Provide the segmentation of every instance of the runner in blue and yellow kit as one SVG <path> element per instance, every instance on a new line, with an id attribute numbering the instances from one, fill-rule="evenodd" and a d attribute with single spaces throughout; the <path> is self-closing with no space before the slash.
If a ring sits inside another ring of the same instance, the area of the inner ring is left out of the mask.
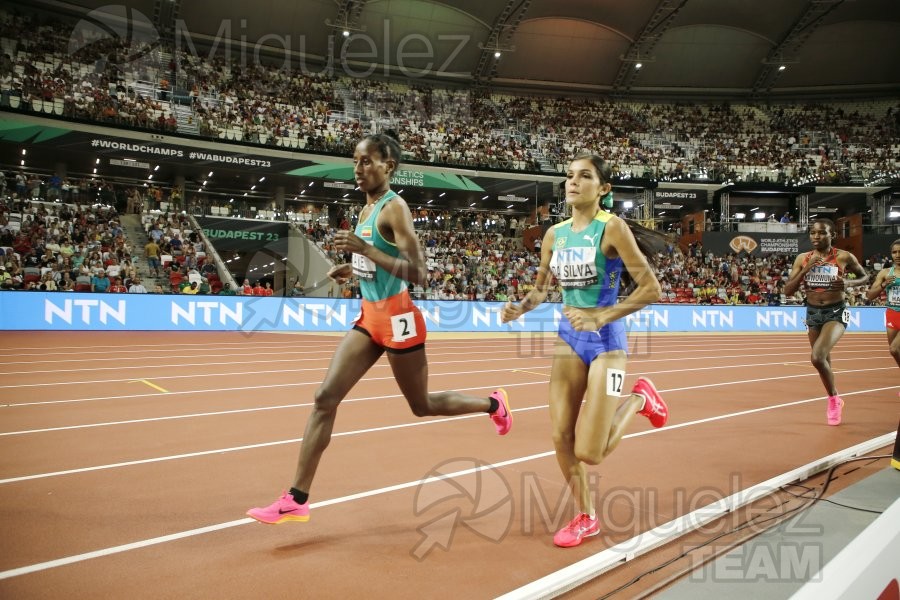
<path id="1" fill-rule="evenodd" d="M 662 289 L 647 259 L 653 255 L 651 238 L 664 239 L 660 235 L 605 212 L 600 202 L 611 194 L 611 167 L 600 156 L 578 156 L 567 169 L 566 200 L 573 217 L 547 230 L 541 246 L 541 261 L 535 286 L 520 303 L 506 303 L 502 314 L 503 322 L 513 321 L 545 300 L 553 273 L 563 289 L 563 312 L 566 318 L 561 320 L 550 376 L 550 410 L 557 461 L 574 494 L 580 513 L 554 536 L 554 544 L 563 547 L 577 546 L 586 537 L 599 534 L 599 526 L 584 465 L 597 465 L 616 448 L 634 414 L 639 413 L 648 417 L 654 427 L 662 427 L 668 419 L 668 408 L 648 378 L 639 378 L 630 393 L 620 402 L 627 360 L 627 342 L 622 318 L 659 299 Z M 623 266 L 637 286 L 623 301 L 616 303 Z"/>
<path id="2" fill-rule="evenodd" d="M 246 514 L 259 521 L 270 524 L 309 520 L 309 491 L 320 459 L 330 440 L 338 406 L 350 390 L 385 352 L 399 387 L 415 416 L 452 415 L 486 412 L 490 417 L 499 435 L 505 435 L 511 429 L 512 419 L 506 392 L 500 388 L 486 398 L 471 397 L 454 391 L 429 393 L 427 389 L 428 367 L 424 345 L 426 336 L 424 319 L 409 297 L 407 282 L 424 284 L 427 276 L 424 254 L 415 232 L 411 214 L 406 202 L 389 188 L 391 176 L 398 169 L 401 152 L 398 142 L 390 135 L 380 134 L 366 137 L 356 147 L 353 158 L 355 181 L 368 200 L 361 213 L 355 232 L 340 230 L 335 237 L 336 249 L 352 253 L 352 263 L 334 266 L 327 275 L 342 285 L 353 275 L 358 276 L 363 297 L 361 315 L 337 348 L 323 382 L 315 394 L 315 405 L 306 427 L 292 488 L 268 507 L 250 509 Z"/>
<path id="3" fill-rule="evenodd" d="M 882 269 L 876 277 L 867 293 L 868 300 L 876 300 L 882 293 L 886 294 L 886 306 L 885 323 L 890 353 L 900 367 L 900 239 L 893 242 L 890 248 L 892 266 Z"/>

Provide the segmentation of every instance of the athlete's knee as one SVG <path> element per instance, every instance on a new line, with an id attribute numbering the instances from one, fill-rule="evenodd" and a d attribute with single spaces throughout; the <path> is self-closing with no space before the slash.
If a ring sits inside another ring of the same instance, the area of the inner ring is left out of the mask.
<path id="1" fill-rule="evenodd" d="M 322 412 L 335 412 L 342 399 L 342 397 L 334 391 L 323 385 L 318 388 L 314 394 L 314 404 L 315 410 Z"/>
<path id="2" fill-rule="evenodd" d="M 608 455 L 608 445 L 605 440 L 590 440 L 584 444 L 575 443 L 575 455 L 583 463 L 593 466 L 600 464 Z"/>
<path id="3" fill-rule="evenodd" d="M 588 465 L 593 466 L 599 465 L 606 457 L 606 453 L 599 449 L 589 449 L 581 450 L 576 447 L 576 457 L 582 462 Z"/>
<path id="4" fill-rule="evenodd" d="M 556 449 L 562 451 L 573 453 L 575 449 L 575 437 L 574 432 L 554 429 L 552 433 L 552 440 Z"/>
<path id="5" fill-rule="evenodd" d="M 810 357 L 810 361 L 815 368 L 820 370 L 829 367 L 828 353 L 819 351 L 813 351 Z"/>

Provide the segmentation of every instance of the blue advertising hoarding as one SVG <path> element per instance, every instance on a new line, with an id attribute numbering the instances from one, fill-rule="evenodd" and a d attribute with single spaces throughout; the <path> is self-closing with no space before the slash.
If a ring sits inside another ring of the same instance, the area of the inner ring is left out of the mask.
<path id="1" fill-rule="evenodd" d="M 27 292 L 0 292 L 0 330 L 213 331 L 340 332 L 350 328 L 359 311 L 359 300 L 300 298 L 194 296 Z M 625 318 L 627 328 L 634 332 L 805 332 L 803 306 L 740 306 L 652 305 Z M 417 301 L 430 332 L 555 332 L 562 316 L 560 304 L 545 303 L 511 324 L 500 323 L 501 302 Z M 884 307 L 855 307 L 850 309 L 849 331 L 884 332 Z"/>

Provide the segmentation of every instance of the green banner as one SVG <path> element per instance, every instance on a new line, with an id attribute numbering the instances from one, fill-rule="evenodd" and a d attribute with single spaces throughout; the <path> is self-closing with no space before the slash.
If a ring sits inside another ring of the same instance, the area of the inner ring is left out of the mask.
<path id="1" fill-rule="evenodd" d="M 23 123 L 4 119 L 0 119 L 0 140 L 20 143 L 22 142 L 39 143 L 51 140 L 60 136 L 70 133 L 70 129 L 57 128 Z"/>
<path id="2" fill-rule="evenodd" d="M 197 217 L 197 221 L 206 236 L 217 250 L 257 251 L 264 248 L 275 249 L 283 246 L 286 251 L 288 232 L 288 227 L 287 223 L 229 218 Z"/>
<path id="3" fill-rule="evenodd" d="M 392 178 L 391 184 L 395 186 L 405 186 L 476 191 L 485 191 L 478 185 L 466 177 L 448 173 L 438 173 L 408 169 L 399 169 Z M 286 175 L 342 181 L 354 181 L 353 165 L 348 164 L 331 163 L 333 164 L 317 164 L 289 171 Z"/>

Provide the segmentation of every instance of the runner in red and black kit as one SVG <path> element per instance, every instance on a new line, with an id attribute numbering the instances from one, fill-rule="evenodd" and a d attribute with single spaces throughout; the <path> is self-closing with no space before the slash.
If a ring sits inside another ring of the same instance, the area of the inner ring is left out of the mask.
<path id="1" fill-rule="evenodd" d="M 827 421 L 829 425 L 839 425 L 841 421 L 843 402 L 836 389 L 831 364 L 830 352 L 844 332 L 849 321 L 849 313 L 843 291 L 851 286 L 865 285 L 868 281 L 868 276 L 853 254 L 833 247 L 835 224 L 829 219 L 818 219 L 810 223 L 809 234 L 813 250 L 799 255 L 796 259 L 785 287 L 785 295 L 794 295 L 802 285 L 806 294 L 808 336 L 812 349 L 811 362 L 818 372 L 828 394 Z M 847 278 L 846 274 L 852 274 L 856 278 Z"/>

